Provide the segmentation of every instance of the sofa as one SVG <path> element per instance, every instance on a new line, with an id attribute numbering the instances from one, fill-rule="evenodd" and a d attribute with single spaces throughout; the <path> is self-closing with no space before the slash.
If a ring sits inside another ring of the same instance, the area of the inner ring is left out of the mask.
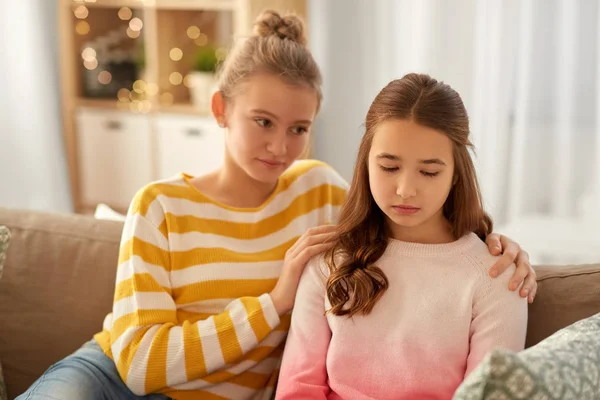
<path id="1" fill-rule="evenodd" d="M 96 219 L 90 216 L 47 213 L 0 208 L 0 224 L 9 227 L 12 236 L 0 285 L 0 361 L 3 366 L 9 400 L 23 392 L 53 363 L 74 351 L 101 329 L 104 317 L 111 310 L 120 237 L 123 226 L 122 222 Z M 535 302 L 530 307 L 526 346 L 530 347 L 564 327 L 600 312 L 600 264 L 586 265 L 536 266 L 539 288 Z"/>

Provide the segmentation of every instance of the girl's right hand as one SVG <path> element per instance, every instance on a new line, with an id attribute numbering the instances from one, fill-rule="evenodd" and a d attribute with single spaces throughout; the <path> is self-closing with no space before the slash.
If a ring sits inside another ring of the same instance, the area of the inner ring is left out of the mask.
<path id="1" fill-rule="evenodd" d="M 296 293 L 301 275 L 308 261 L 313 257 L 326 251 L 332 246 L 335 235 L 336 225 L 322 225 L 322 226 L 311 228 L 306 232 L 290 247 L 286 253 L 280 277 L 275 287 L 271 292 L 270 295 L 278 314 L 281 316 L 293 308 Z"/>

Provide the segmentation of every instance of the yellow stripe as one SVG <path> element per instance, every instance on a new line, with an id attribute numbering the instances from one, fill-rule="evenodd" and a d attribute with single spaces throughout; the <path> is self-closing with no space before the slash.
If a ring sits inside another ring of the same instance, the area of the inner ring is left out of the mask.
<path id="1" fill-rule="evenodd" d="M 272 388 L 274 388 L 277 382 L 277 380 L 280 371 L 279 368 L 276 368 L 271 375 L 271 376 L 266 386 Z"/>
<path id="2" fill-rule="evenodd" d="M 216 384 L 224 382 L 236 376 L 232 373 L 225 370 L 220 370 L 203 378 L 203 380 L 212 384 Z"/>
<path id="3" fill-rule="evenodd" d="M 222 248 L 198 248 L 186 251 L 178 252 L 172 252 L 172 265 L 171 269 L 175 271 L 198 265 L 214 263 L 243 263 L 277 261 L 283 260 L 288 249 L 297 241 L 298 237 L 295 237 L 290 240 L 280 245 L 270 249 L 258 252 L 248 253 L 242 253 Z"/>
<path id="4" fill-rule="evenodd" d="M 162 233 L 164 237 L 168 240 L 168 227 L 166 217 L 158 228 L 158 230 Z"/>
<path id="5" fill-rule="evenodd" d="M 246 223 L 196 217 L 189 215 L 176 216 L 170 213 L 166 213 L 167 224 L 171 233 L 178 233 L 199 232 L 241 239 L 257 239 L 279 231 L 290 224 L 293 220 L 314 210 L 319 209 L 327 205 L 339 206 L 343 203 L 346 193 L 344 189 L 328 185 L 323 185 L 312 189 L 294 199 L 289 207 L 256 223 Z"/>
<path id="6" fill-rule="evenodd" d="M 231 400 L 230 398 L 222 397 L 212 393 L 203 390 L 197 391 L 190 390 L 188 391 L 178 391 L 170 389 L 174 391 L 169 391 L 161 392 L 170 398 L 176 400 Z"/>
<path id="7" fill-rule="evenodd" d="M 207 374 L 203 349 L 198 328 L 198 326 L 194 323 L 184 322 L 183 327 L 184 351 L 186 356 L 185 359 L 186 374 L 189 381 L 202 377 Z"/>
<path id="8" fill-rule="evenodd" d="M 289 314 L 284 314 L 284 315 L 280 317 L 280 322 L 279 326 L 274 330 L 278 331 L 288 331 L 290 327 L 291 323 L 291 315 Z"/>
<path id="9" fill-rule="evenodd" d="M 234 363 L 241 357 L 243 353 L 238 341 L 238 339 L 229 312 L 228 311 L 214 316 L 214 321 L 224 360 L 228 364 Z"/>
<path id="10" fill-rule="evenodd" d="M 124 382 L 127 382 L 127 378 L 132 361 L 139 346 L 139 343 L 149 328 L 142 328 L 134 334 L 133 338 L 130 344 L 125 347 L 121 352 L 116 366 Z"/>
<path id="11" fill-rule="evenodd" d="M 229 383 L 237 385 L 256 390 L 259 390 L 265 388 L 269 379 L 271 376 L 271 374 L 262 374 L 250 371 L 241 374 L 234 377 L 227 382 Z"/>
<path id="12" fill-rule="evenodd" d="M 260 300 L 256 297 L 244 297 L 239 299 L 244 306 L 249 317 L 249 321 L 256 336 L 259 342 L 263 340 L 272 330 L 267 321 L 263 312 L 262 307 Z"/>
<path id="13" fill-rule="evenodd" d="M 173 296 L 177 304 L 186 304 L 195 302 L 199 300 L 206 300 L 228 298 L 237 298 L 251 296 L 259 296 L 265 293 L 269 293 L 275 286 L 277 279 L 256 279 L 234 280 L 226 280 L 204 281 L 199 282 L 173 289 Z"/>
<path id="14" fill-rule="evenodd" d="M 148 242 L 142 240 L 134 236 L 121 246 L 118 262 L 120 264 L 130 259 L 134 255 L 136 255 L 146 262 L 155 265 L 161 266 L 167 270 L 169 263 L 169 252 L 158 247 Z"/>
<path id="15" fill-rule="evenodd" d="M 115 291 L 114 302 L 115 302 L 133 295 L 137 292 L 168 292 L 171 296 L 171 289 L 158 284 L 152 275 L 148 273 L 136 273 L 130 278 L 121 282 L 116 286 Z"/>
<path id="16" fill-rule="evenodd" d="M 116 320 L 113 325 L 110 332 L 111 342 L 113 343 L 130 327 L 134 327 L 150 325 L 171 323 L 176 324 L 177 323 L 175 310 L 138 310 L 134 313 L 128 314 Z"/>
<path id="17" fill-rule="evenodd" d="M 154 337 L 150 348 L 149 357 L 146 374 L 145 387 L 147 392 L 153 392 L 159 389 L 167 386 L 167 378 L 166 374 L 168 351 L 169 331 L 175 326 L 172 324 L 165 324 L 159 328 Z"/>
<path id="18" fill-rule="evenodd" d="M 268 346 L 258 346 L 250 351 L 240 359 L 238 363 L 245 361 L 253 361 L 257 363 L 262 361 L 272 355 L 276 349 L 276 347 Z"/>
<path id="19" fill-rule="evenodd" d="M 183 310 L 177 310 L 177 320 L 181 323 L 186 321 L 191 323 L 195 323 L 199 321 L 207 319 L 216 313 L 206 313 L 198 312 Z"/>

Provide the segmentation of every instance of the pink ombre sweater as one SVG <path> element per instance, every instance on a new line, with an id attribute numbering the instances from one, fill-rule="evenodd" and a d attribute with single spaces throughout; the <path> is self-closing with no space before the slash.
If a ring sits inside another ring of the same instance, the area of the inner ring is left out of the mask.
<path id="1" fill-rule="evenodd" d="M 516 351 L 524 349 L 527 317 L 527 301 L 507 288 L 514 269 L 514 265 L 497 279 L 490 278 L 487 272 L 497 259 L 489 253 L 486 245 L 471 233 L 452 243 L 435 245 L 408 243 L 391 239 L 384 256 L 376 263 L 389 279 L 389 288 L 369 315 L 350 318 L 325 314 L 330 307 L 325 290 L 327 269 L 321 258 L 315 258 L 308 265 L 301 279 L 292 316 L 292 323 L 284 354 L 276 399 L 418 400 L 451 399 L 459 384 L 482 360 L 489 351 L 497 346 Z"/>

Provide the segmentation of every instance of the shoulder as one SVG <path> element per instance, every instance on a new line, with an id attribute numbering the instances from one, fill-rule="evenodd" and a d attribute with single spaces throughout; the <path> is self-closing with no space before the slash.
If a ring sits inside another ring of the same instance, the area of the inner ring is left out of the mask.
<path id="1" fill-rule="evenodd" d="M 135 194 L 130 204 L 128 214 L 131 215 L 139 214 L 150 219 L 161 219 L 161 215 L 164 215 L 164 211 L 163 202 L 172 197 L 186 197 L 186 192 L 191 191 L 183 175 L 178 175 L 171 178 L 152 182 L 139 189 Z"/>
<path id="2" fill-rule="evenodd" d="M 282 176 L 282 179 L 289 184 L 293 183 L 295 181 L 301 181 L 313 186 L 328 185 L 346 191 L 349 185 L 333 167 L 322 161 L 310 159 L 300 160 L 295 162 L 286 170 Z"/>

